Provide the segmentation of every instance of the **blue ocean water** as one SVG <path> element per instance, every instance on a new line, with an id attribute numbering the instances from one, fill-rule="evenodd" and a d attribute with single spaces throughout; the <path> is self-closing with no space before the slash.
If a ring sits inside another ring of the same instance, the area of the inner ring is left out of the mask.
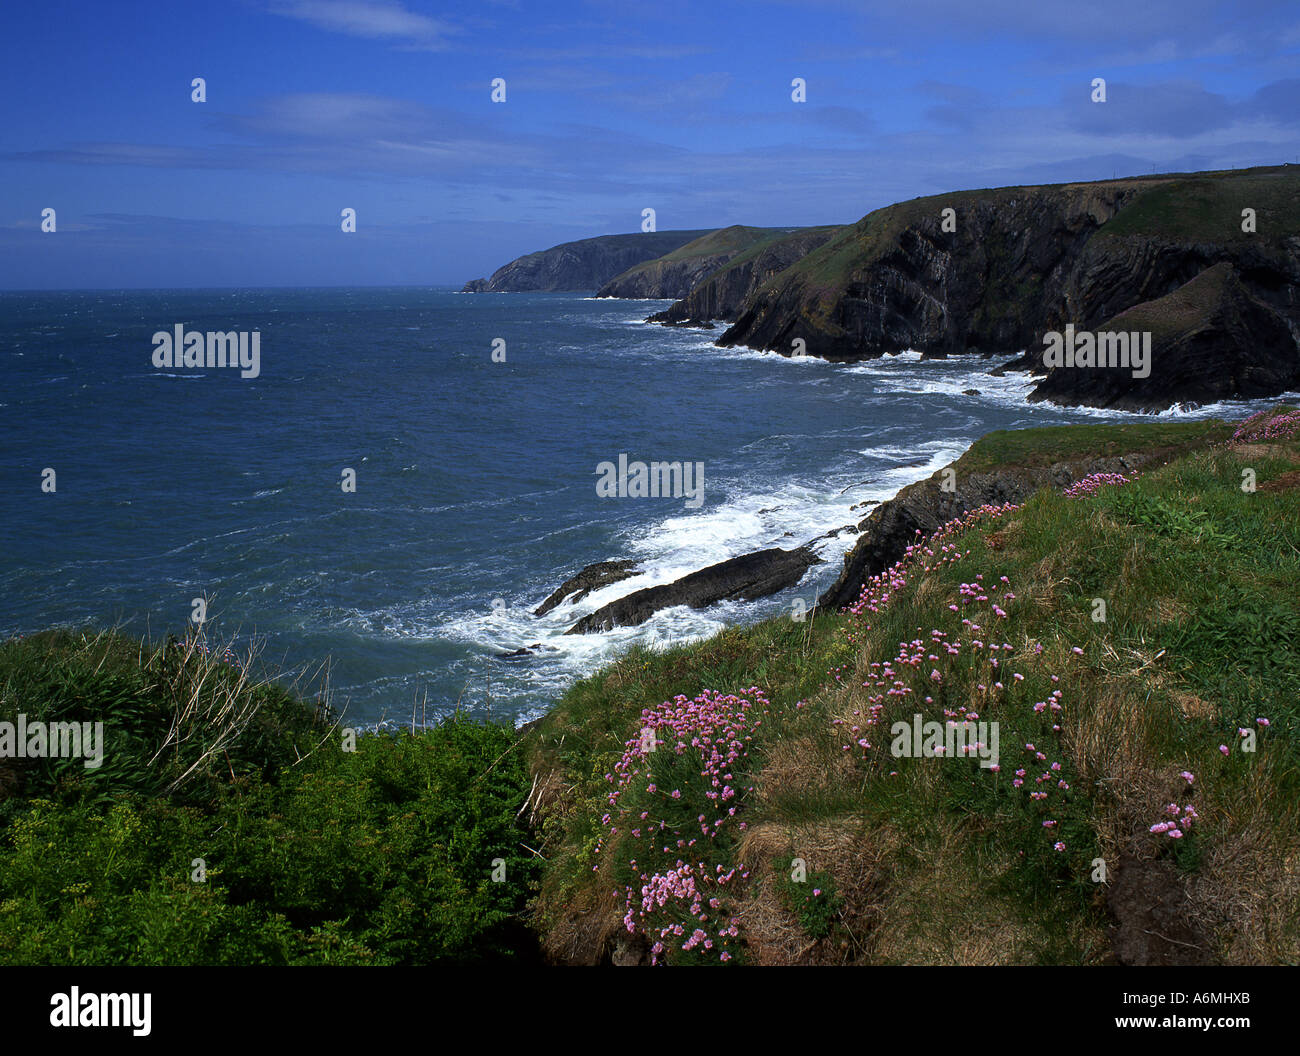
<path id="1" fill-rule="evenodd" d="M 986 375 L 999 359 L 926 362 L 909 353 L 851 367 L 713 346 L 718 331 L 669 329 L 641 322 L 668 302 L 598 300 L 570 294 L 463 295 L 442 289 L 331 289 L 0 293 L 0 634 L 26 633 L 56 625 L 114 626 L 155 636 L 185 627 L 197 596 L 208 600 L 208 634 L 260 643 L 263 659 L 291 676 L 311 678 L 326 661 L 333 702 L 358 724 L 432 719 L 455 708 L 523 721 L 542 712 L 566 687 L 636 641 L 678 643 L 812 599 L 833 579 L 852 535 L 821 540 L 821 564 L 795 590 L 759 602 L 662 611 L 648 625 L 585 637 L 562 634 L 578 617 L 620 595 L 765 546 L 799 544 L 863 517 L 851 507 L 929 475 L 988 430 L 1126 416 L 1026 404 L 1027 380 Z M 155 369 L 151 336 L 179 324 L 188 330 L 260 331 L 260 375 L 242 379 L 236 369 Z M 595 467 L 622 454 L 630 459 L 704 462 L 704 504 L 691 510 L 683 498 L 600 498 Z M 538 618 L 530 613 L 563 579 L 595 560 L 639 558 L 644 573 Z M 540 655 L 506 662 L 498 654 L 537 642 Z M 1204 407 L 1194 415 L 1247 413 L 1242 405 Z M 345 468 L 356 471 L 355 493 L 340 487 Z M 55 470 L 55 492 L 40 487 L 46 468 Z M 492 361 L 497 338 L 505 340 L 505 362 Z"/>

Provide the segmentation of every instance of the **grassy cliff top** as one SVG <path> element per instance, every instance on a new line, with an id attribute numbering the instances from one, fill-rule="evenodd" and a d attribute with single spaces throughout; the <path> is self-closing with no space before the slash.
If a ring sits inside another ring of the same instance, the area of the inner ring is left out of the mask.
<path id="1" fill-rule="evenodd" d="M 996 430 L 980 438 L 954 463 L 958 473 L 987 472 L 1005 466 L 1037 467 L 1090 457 L 1103 458 L 1139 451 L 1181 454 L 1230 437 L 1234 428 L 1231 424 L 1214 420 L 1160 421 L 1128 423 L 1121 426 L 1081 424 L 1028 429 Z"/>
<path id="2" fill-rule="evenodd" d="M 693 262 L 719 256 L 746 254 L 751 255 L 798 230 L 787 228 L 761 228 L 738 225 L 708 232 L 663 255 L 630 267 L 610 282 L 616 282 L 656 271 L 668 264 Z"/>
<path id="3" fill-rule="evenodd" d="M 736 253 L 781 238 L 796 229 L 786 228 L 760 228 L 741 225 L 735 225 L 715 230 L 657 259 L 661 261 L 690 260 L 709 256 Z"/>
<path id="4" fill-rule="evenodd" d="M 1149 187 L 1102 227 L 1097 236 L 1121 237 L 1128 236 L 1156 237 L 1179 242 L 1239 242 L 1251 239 L 1272 245 L 1300 231 L 1300 166 L 1279 166 L 1173 176 Z M 1242 231 L 1242 209 L 1256 210 L 1256 233 Z"/>
<path id="5" fill-rule="evenodd" d="M 636 650 L 571 690 L 533 734 L 533 768 L 544 803 L 547 866 L 537 918 L 552 956 L 581 960 L 610 947 L 673 963 L 1294 963 L 1300 955 L 1300 457 L 1300 417 L 1281 409 L 1242 433 L 1222 421 L 1085 426 L 990 434 L 957 470 L 1149 448 L 1169 456 L 1133 481 L 1090 480 L 1072 496 L 1045 489 L 1015 509 L 978 511 L 868 584 L 857 611 L 784 616 L 666 651 Z M 949 720 L 999 724 L 997 770 L 972 758 L 904 755 L 914 715 L 944 731 Z"/>

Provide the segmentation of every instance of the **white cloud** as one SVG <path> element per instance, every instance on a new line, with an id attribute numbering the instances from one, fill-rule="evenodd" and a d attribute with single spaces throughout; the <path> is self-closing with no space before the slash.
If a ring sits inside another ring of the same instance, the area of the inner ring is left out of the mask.
<path id="1" fill-rule="evenodd" d="M 453 30 L 444 23 L 409 10 L 395 0 L 279 0 L 268 7 L 271 13 L 304 21 L 323 29 L 361 38 L 400 41 L 413 48 L 435 50 L 446 46 L 442 39 Z"/>

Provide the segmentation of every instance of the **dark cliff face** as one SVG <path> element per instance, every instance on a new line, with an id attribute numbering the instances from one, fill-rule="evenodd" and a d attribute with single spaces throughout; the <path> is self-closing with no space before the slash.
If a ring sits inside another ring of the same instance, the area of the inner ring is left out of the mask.
<path id="1" fill-rule="evenodd" d="M 467 293 L 496 292 L 594 292 L 615 276 L 633 266 L 669 253 L 708 233 L 696 230 L 635 233 L 601 236 L 563 244 L 519 258 L 497 270 L 489 279 L 470 280 L 461 291 Z"/>
<path id="2" fill-rule="evenodd" d="M 718 319 L 730 321 L 734 319 L 744 303 L 758 288 L 843 230 L 839 227 L 823 227 L 798 231 L 738 255 L 724 266 L 720 266 L 683 293 L 674 295 L 682 298 L 664 311 L 651 316 L 648 321 L 675 324 L 702 323 Z"/>
<path id="3" fill-rule="evenodd" d="M 1069 406 L 1082 405 L 1138 411 L 1159 411 L 1174 402 L 1188 404 L 1226 399 L 1263 397 L 1300 387 L 1300 351 L 1283 315 L 1254 295 L 1232 264 L 1220 261 L 1166 296 L 1138 304 L 1099 325 L 1098 331 L 1136 335 L 1151 333 L 1151 360 L 1147 377 L 1134 377 L 1134 369 L 1058 367 L 1049 371 L 1030 396 L 1031 403 L 1046 400 Z"/>
<path id="4" fill-rule="evenodd" d="M 1286 166 L 1237 172 L 969 192 L 915 200 L 875 211 L 748 293 L 720 343 L 791 353 L 795 339 L 804 340 L 806 353 L 834 360 L 856 360 L 914 348 L 927 357 L 971 353 L 1006 356 L 1023 351 L 1040 361 L 1045 331 L 1098 330 L 1128 310 L 1152 302 L 1142 319 L 1158 340 L 1152 377 L 1142 380 L 1119 374 L 1094 379 L 1078 368 L 1050 379 L 1037 395 L 1058 401 L 1146 410 L 1234 395 L 1273 395 L 1296 383 L 1300 316 L 1300 168 Z M 1189 291 L 1214 294 L 1199 316 L 1180 309 L 1175 320 L 1163 319 L 1175 305 L 1158 303 L 1220 264 L 1232 273 Z M 686 299 L 698 299 L 689 316 L 720 315 L 707 282 Z M 1243 209 L 1255 210 L 1256 231 L 1243 231 Z M 955 230 L 944 230 L 944 209 L 951 209 Z"/>
<path id="5" fill-rule="evenodd" d="M 911 349 L 933 356 L 978 352 L 1015 352 L 1029 344 L 1040 321 L 1027 305 L 1062 301 L 1075 262 L 1084 245 L 1136 190 L 1116 184 L 1079 191 L 1069 188 L 1012 188 L 915 200 L 872 213 L 764 285 L 747 301 L 719 344 L 741 344 L 788 354 L 794 339 L 803 338 L 808 353 L 838 360 L 858 359 Z M 954 210 L 955 231 L 944 231 L 944 208 Z"/>

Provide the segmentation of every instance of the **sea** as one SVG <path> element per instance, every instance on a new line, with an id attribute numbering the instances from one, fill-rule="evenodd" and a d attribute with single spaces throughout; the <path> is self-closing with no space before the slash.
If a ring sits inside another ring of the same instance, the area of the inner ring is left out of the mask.
<path id="1" fill-rule="evenodd" d="M 1134 417 L 1123 413 L 1027 404 L 1028 377 L 987 373 L 1020 349 L 987 359 L 923 360 L 909 352 L 851 366 L 714 345 L 723 330 L 665 328 L 643 320 L 671 302 L 598 299 L 578 294 L 461 294 L 449 288 L 394 288 L 0 292 L 0 637 L 56 627 L 109 628 L 151 638 L 184 633 L 201 615 L 207 640 L 257 662 L 306 694 L 324 692 L 347 721 L 362 727 L 423 725 L 455 711 L 517 723 L 539 716 L 570 686 L 637 643 L 665 649 L 811 602 L 833 579 L 855 536 L 840 530 L 909 483 L 927 477 L 987 431 Z M 759 549 L 814 541 L 822 559 L 796 587 L 765 600 L 663 610 L 643 626 L 581 636 L 564 633 L 579 617 L 626 593 Z M 702 463 L 703 499 L 598 495 L 599 466 L 629 460 Z M 256 335 L 257 369 L 155 364 L 156 336 L 177 329 Z M 532 611 L 563 581 L 591 562 L 635 558 L 640 573 L 538 617 Z M 1181 415 L 1241 417 L 1259 408 L 1244 402 L 1205 406 Z"/>

